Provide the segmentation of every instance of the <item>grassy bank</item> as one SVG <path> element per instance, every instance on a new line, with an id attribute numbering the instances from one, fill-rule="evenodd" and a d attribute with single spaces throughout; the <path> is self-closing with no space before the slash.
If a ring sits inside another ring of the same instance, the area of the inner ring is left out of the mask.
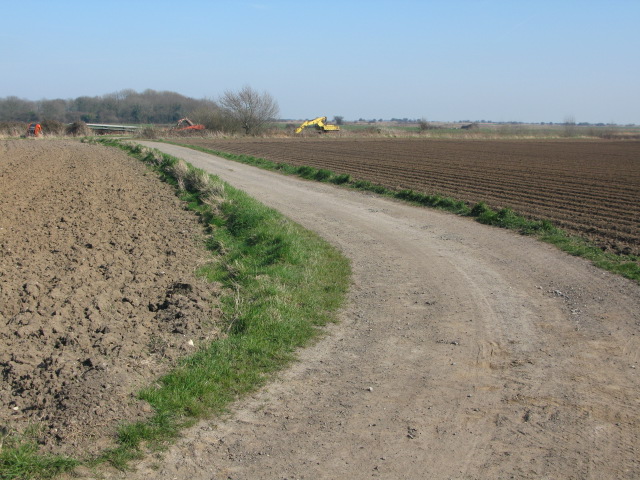
<path id="1" fill-rule="evenodd" d="M 323 334 L 320 327 L 334 321 L 347 293 L 350 274 L 350 264 L 339 252 L 317 236 L 216 178 L 177 159 L 131 143 L 105 140 L 103 144 L 121 149 L 148 164 L 165 181 L 175 186 L 177 193 L 193 211 L 197 212 L 207 231 L 207 246 L 212 252 L 211 261 L 196 273 L 222 286 L 223 337 L 181 361 L 178 367 L 138 394 L 153 407 L 154 413 L 150 420 L 122 426 L 119 430 L 117 447 L 94 459 L 73 459 L 40 455 L 35 440 L 13 437 L 0 452 L 0 479 L 51 478 L 80 464 L 93 468 L 105 462 L 124 470 L 130 460 L 141 457 L 146 451 L 162 448 L 184 428 L 203 418 L 221 413 L 232 401 L 262 385 L 278 371 L 294 360 L 296 350 Z"/>
<path id="2" fill-rule="evenodd" d="M 152 405 L 156 413 L 152 421 L 124 426 L 120 432 L 121 447 L 105 455 L 105 459 L 119 466 L 138 453 L 142 444 L 163 442 L 181 428 L 197 419 L 221 412 L 230 402 L 262 385 L 272 373 L 281 369 L 294 359 L 294 350 L 306 344 L 321 332 L 318 327 L 335 320 L 337 311 L 345 298 L 350 270 L 347 260 L 320 238 L 291 222 L 274 210 L 266 207 L 240 191 L 174 158 L 134 145 L 115 142 L 116 145 L 155 167 L 165 180 L 176 184 L 183 200 L 200 215 L 207 227 L 209 235 L 207 245 L 215 254 L 215 261 L 201 268 L 198 274 L 212 281 L 221 283 L 226 293 L 221 300 L 227 336 L 184 360 L 180 367 L 159 380 L 158 385 L 142 391 L 140 397 Z"/>
<path id="3" fill-rule="evenodd" d="M 636 281 L 640 283 L 640 257 L 635 255 L 618 255 L 604 252 L 595 245 L 582 238 L 570 234 L 555 226 L 549 220 L 531 220 L 519 215 L 507 207 L 496 212 L 483 203 L 470 206 L 462 201 L 435 194 L 431 195 L 411 190 L 395 190 L 363 180 L 355 179 L 346 174 L 337 174 L 331 171 L 307 166 L 295 166 L 246 155 L 233 154 L 180 143 L 170 142 L 231 160 L 290 175 L 295 175 L 305 179 L 332 183 L 356 189 L 372 192 L 418 205 L 431 207 L 474 218 L 481 223 L 517 231 L 523 234 L 534 236 L 540 240 L 554 245 L 569 254 L 587 259 L 598 267 Z"/>

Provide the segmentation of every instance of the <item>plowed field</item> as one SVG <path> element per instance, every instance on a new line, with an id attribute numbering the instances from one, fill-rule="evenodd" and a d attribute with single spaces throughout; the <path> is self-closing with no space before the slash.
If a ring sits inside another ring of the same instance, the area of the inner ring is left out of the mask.
<path id="1" fill-rule="evenodd" d="M 141 163 L 116 150 L 72 141 L 40 140 L 0 140 L 0 426 L 20 432 L 35 424 L 43 428 L 38 440 L 44 450 L 81 456 L 111 447 L 119 424 L 147 418 L 152 408 L 136 398 L 137 391 L 153 381 L 193 348 L 188 340 L 198 344 L 217 336 L 216 290 L 192 273 L 210 257 L 196 239 L 203 234 L 196 217 L 185 209 L 170 186 L 161 182 Z M 0 479 L 7 467 L 0 461 Z"/>
<path id="2" fill-rule="evenodd" d="M 284 163 L 330 169 L 336 173 L 347 173 L 358 179 L 368 180 L 395 189 L 411 189 L 432 194 L 436 193 L 462 200 L 472 204 L 482 201 L 495 208 L 508 207 L 529 218 L 549 219 L 562 228 L 588 238 L 607 251 L 640 254 L 640 141 L 442 141 L 411 139 L 374 139 L 304 138 L 300 139 L 246 139 L 237 140 L 193 139 L 189 143 L 214 150 L 250 155 Z"/>

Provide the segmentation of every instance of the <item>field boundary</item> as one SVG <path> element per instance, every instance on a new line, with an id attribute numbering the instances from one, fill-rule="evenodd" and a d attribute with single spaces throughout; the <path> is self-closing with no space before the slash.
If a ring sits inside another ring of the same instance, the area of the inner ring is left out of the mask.
<path id="1" fill-rule="evenodd" d="M 339 186 L 370 192 L 421 206 L 429 207 L 472 218 L 481 223 L 516 231 L 524 235 L 532 236 L 543 242 L 550 243 L 566 253 L 589 260 L 597 267 L 625 277 L 640 283 L 640 256 L 608 253 L 587 240 L 576 235 L 571 235 L 546 219 L 530 220 L 508 207 L 495 211 L 482 202 L 469 206 L 466 202 L 437 194 L 430 194 L 408 190 L 394 190 L 382 185 L 355 178 L 348 174 L 337 174 L 327 169 L 319 169 L 309 166 L 297 166 L 248 155 L 236 154 L 178 142 L 164 141 L 164 142 L 219 156 L 226 159 L 289 175 L 297 176 L 306 180 L 332 183 Z"/>
<path id="2" fill-rule="evenodd" d="M 120 431 L 120 447 L 106 455 L 103 459 L 120 468 L 125 468 L 128 461 L 139 456 L 143 446 L 157 448 L 176 436 L 179 430 L 192 424 L 195 420 L 222 413 L 231 402 L 263 385 L 272 374 L 288 365 L 295 357 L 295 350 L 307 344 L 323 332 L 317 328 L 337 320 L 337 312 L 345 300 L 350 272 L 349 261 L 325 241 L 216 177 L 187 164 L 188 170 L 223 186 L 224 194 L 219 189 L 213 197 L 187 183 L 183 189 L 174 167 L 184 161 L 130 142 L 104 141 L 105 145 L 118 147 L 153 167 L 165 181 L 176 184 L 181 198 L 200 215 L 210 234 L 207 247 L 220 258 L 197 273 L 213 282 L 221 283 L 225 292 L 221 301 L 227 336 L 183 361 L 180 367 L 140 393 L 140 397 L 150 403 L 156 413 L 150 422 L 125 426 Z"/>

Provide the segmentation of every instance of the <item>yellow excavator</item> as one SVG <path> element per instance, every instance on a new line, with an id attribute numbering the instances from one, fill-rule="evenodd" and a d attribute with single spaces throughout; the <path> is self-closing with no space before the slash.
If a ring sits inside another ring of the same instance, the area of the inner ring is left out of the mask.
<path id="1" fill-rule="evenodd" d="M 309 126 L 315 126 L 319 131 L 324 133 L 329 132 L 339 131 L 340 129 L 339 125 L 326 124 L 327 118 L 326 116 L 324 117 L 319 117 L 312 120 L 308 120 L 302 123 L 295 131 L 295 133 L 299 133 L 305 128 Z"/>

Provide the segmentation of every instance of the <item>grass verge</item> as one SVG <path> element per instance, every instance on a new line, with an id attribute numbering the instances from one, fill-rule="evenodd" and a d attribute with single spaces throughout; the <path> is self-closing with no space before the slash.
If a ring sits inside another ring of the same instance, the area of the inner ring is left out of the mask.
<path id="1" fill-rule="evenodd" d="M 200 215 L 209 230 L 208 247 L 217 255 L 215 260 L 197 272 L 212 282 L 220 282 L 227 292 L 221 299 L 226 336 L 184 360 L 179 367 L 159 380 L 157 385 L 141 392 L 140 397 L 150 403 L 156 412 L 151 421 L 124 426 L 120 432 L 120 448 L 106 454 L 105 459 L 121 468 L 128 459 L 137 455 L 143 444 L 158 445 L 173 437 L 180 429 L 198 419 L 222 412 L 230 402 L 262 385 L 270 376 L 293 360 L 295 350 L 319 335 L 319 327 L 335 320 L 337 311 L 343 302 L 347 291 L 350 268 L 347 260 L 323 240 L 238 190 L 190 166 L 185 169 L 177 159 L 132 144 L 108 142 L 126 150 L 144 161 L 153 165 L 166 180 L 178 186 L 183 200 Z M 189 180 L 190 171 L 192 178 L 200 178 L 200 184 Z"/>
<path id="2" fill-rule="evenodd" d="M 124 470 L 130 461 L 143 455 L 145 451 L 163 448 L 183 429 L 199 419 L 223 412 L 230 403 L 242 395 L 255 390 L 295 358 L 295 351 L 323 334 L 320 327 L 336 320 L 338 310 L 345 300 L 350 278 L 350 266 L 347 259 L 325 241 L 240 191 L 177 159 L 132 143 L 104 139 L 103 144 L 119 148 L 150 165 L 166 181 L 175 186 L 180 197 L 198 214 L 208 230 L 207 245 L 212 252 L 212 261 L 201 268 L 198 274 L 222 285 L 225 293 L 221 299 L 225 336 L 181 361 L 178 367 L 138 394 L 155 409 L 150 420 L 121 426 L 118 433 L 118 446 L 97 458 L 82 461 L 60 457 L 38 455 L 36 443 L 23 441 L 7 442 L 0 452 L 0 479 L 51 478 L 82 463 L 91 468 L 107 463 Z"/>
<path id="3" fill-rule="evenodd" d="M 640 283 L 640 255 L 618 255 L 605 252 L 595 245 L 580 237 L 572 235 L 557 227 L 550 220 L 531 220 L 519 215 L 511 209 L 506 208 L 496 211 L 481 202 L 471 207 L 462 201 L 438 195 L 431 195 L 411 190 L 396 190 L 364 180 L 353 179 L 349 174 L 337 174 L 328 170 L 305 166 L 295 166 L 246 155 L 234 154 L 181 143 L 167 142 L 212 154 L 231 160 L 290 175 L 295 175 L 310 180 L 322 181 L 371 192 L 406 201 L 413 204 L 431 207 L 474 218 L 481 223 L 517 231 L 522 234 L 534 236 L 540 240 L 549 243 L 570 254 L 590 260 L 595 266 L 620 275 Z"/>
<path id="4" fill-rule="evenodd" d="M 20 435 L 10 435 L 5 431 L 0 433 L 0 470 L 0 480 L 11 479 L 52 478 L 63 472 L 71 470 L 79 464 L 77 460 L 62 456 L 38 454 L 38 429 L 32 428 Z"/>

